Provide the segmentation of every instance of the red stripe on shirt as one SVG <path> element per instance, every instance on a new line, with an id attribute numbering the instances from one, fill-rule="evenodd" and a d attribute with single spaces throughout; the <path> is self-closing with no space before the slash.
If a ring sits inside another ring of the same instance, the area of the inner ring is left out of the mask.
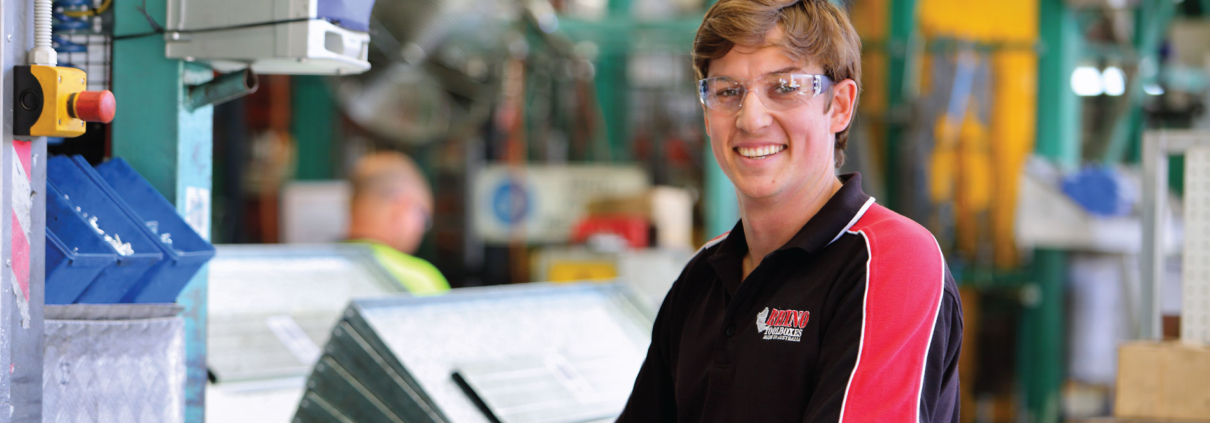
<path id="1" fill-rule="evenodd" d="M 945 264 L 935 240 L 929 232 L 914 222 L 875 203 L 850 231 L 863 235 L 866 240 L 869 254 L 863 314 L 861 345 L 842 407 L 840 421 L 844 423 L 869 422 L 893 422 L 914 423 L 918 421 L 921 388 L 925 365 L 944 288 Z"/>

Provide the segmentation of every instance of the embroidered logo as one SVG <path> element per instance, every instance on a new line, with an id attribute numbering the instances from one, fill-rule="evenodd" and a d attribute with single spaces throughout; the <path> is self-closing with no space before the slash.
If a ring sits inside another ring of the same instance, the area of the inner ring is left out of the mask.
<path id="1" fill-rule="evenodd" d="M 756 322 L 758 333 L 764 333 L 763 340 L 780 340 L 796 342 L 800 342 L 802 333 L 810 318 L 810 311 L 783 310 L 766 308 L 758 314 Z"/>

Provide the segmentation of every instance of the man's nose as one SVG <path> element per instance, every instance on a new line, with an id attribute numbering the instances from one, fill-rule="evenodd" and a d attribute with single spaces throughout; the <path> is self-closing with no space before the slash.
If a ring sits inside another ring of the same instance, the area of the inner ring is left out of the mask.
<path id="1" fill-rule="evenodd" d="M 745 132 L 752 133 L 758 132 L 771 123 L 772 119 L 769 111 L 756 91 L 750 90 L 746 93 L 739 111 L 737 112 L 736 121 L 737 128 Z"/>

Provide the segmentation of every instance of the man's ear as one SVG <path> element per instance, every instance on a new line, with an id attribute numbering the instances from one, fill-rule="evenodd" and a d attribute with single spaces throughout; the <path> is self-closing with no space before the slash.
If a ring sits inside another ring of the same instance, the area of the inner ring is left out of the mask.
<path id="1" fill-rule="evenodd" d="M 701 105 L 703 113 L 705 129 L 707 137 L 711 137 L 710 131 L 709 112 L 705 106 L 706 105 Z"/>
<path id="2" fill-rule="evenodd" d="M 855 109 L 857 93 L 857 86 L 855 82 L 849 78 L 834 85 L 832 92 L 830 115 L 831 120 L 830 129 L 831 133 L 839 133 L 848 127 L 851 122 Z"/>

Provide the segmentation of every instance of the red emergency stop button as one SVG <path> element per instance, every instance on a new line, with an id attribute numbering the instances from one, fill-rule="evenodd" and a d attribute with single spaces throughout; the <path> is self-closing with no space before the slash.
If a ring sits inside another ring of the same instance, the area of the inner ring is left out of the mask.
<path id="1" fill-rule="evenodd" d="M 111 91 L 107 90 L 101 91 L 83 91 L 73 95 L 68 108 L 69 112 L 75 117 L 85 121 L 92 122 L 110 123 L 113 119 L 116 111 L 116 101 L 114 96 Z"/>

